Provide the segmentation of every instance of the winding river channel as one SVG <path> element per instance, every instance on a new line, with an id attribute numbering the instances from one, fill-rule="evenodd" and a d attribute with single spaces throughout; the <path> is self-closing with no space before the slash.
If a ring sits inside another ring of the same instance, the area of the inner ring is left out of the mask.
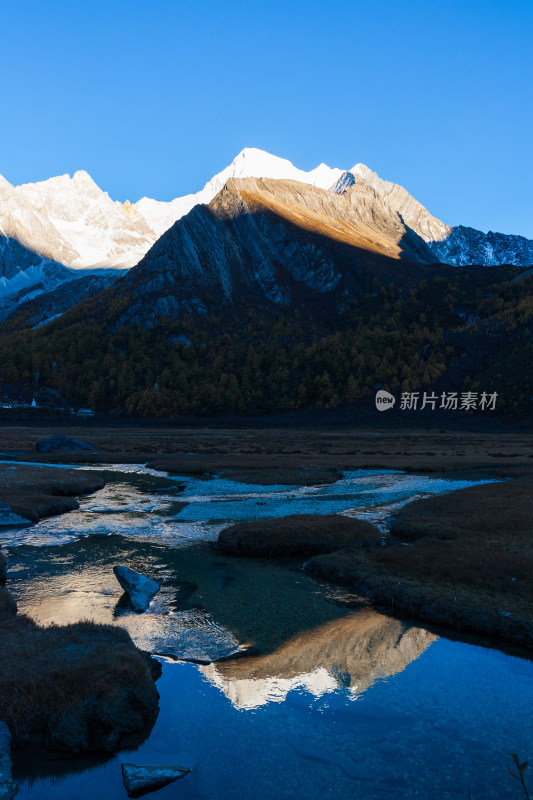
<path id="1" fill-rule="evenodd" d="M 501 651 L 493 643 L 453 639 L 417 624 L 362 606 L 351 592 L 310 578 L 298 565 L 221 556 L 212 545 L 221 529 L 233 521 L 300 513 L 344 513 L 376 522 L 386 537 L 388 522 L 400 506 L 413 499 L 472 485 L 468 482 L 379 470 L 347 472 L 341 480 L 326 486 L 260 486 L 213 478 L 170 477 L 138 465 L 100 466 L 108 481 L 104 489 L 80 500 L 80 509 L 27 527 L 0 529 L 0 543 L 10 555 L 9 585 L 22 611 L 41 624 L 63 624 L 87 619 L 124 626 L 139 646 L 158 655 L 164 666 L 158 685 L 161 709 L 153 730 L 141 746 L 106 759 L 46 757 L 25 752 L 14 755 L 21 800 L 113 800 L 126 797 L 119 764 L 178 764 L 192 768 L 192 774 L 152 795 L 161 799 L 227 800 L 403 799 L 502 800 L 520 797 L 520 788 L 507 771 L 511 752 L 528 753 L 533 739 L 533 662 Z M 159 580 L 163 587 L 145 614 L 132 613 L 111 569 L 119 562 Z"/>

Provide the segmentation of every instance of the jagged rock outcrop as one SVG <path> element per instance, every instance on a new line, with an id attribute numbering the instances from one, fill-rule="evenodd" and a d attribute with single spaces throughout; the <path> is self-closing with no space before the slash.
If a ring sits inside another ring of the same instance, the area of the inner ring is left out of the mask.
<path id="1" fill-rule="evenodd" d="M 459 266 L 471 264 L 478 264 L 486 266 L 495 266 L 503 264 L 526 266 L 533 264 L 533 241 L 522 236 L 497 233 L 490 231 L 486 233 L 466 226 L 458 226 L 451 229 L 448 235 L 441 240 L 428 241 L 428 246 L 441 262 Z"/>

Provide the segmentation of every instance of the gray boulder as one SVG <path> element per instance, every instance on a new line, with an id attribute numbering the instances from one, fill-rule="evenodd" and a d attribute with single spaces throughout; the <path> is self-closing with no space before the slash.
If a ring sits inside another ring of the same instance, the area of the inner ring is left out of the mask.
<path id="1" fill-rule="evenodd" d="M 36 449 L 38 452 L 47 453 L 57 451 L 78 451 L 95 450 L 94 446 L 86 442 L 66 437 L 62 434 L 58 434 L 49 438 L 40 440 L 36 444 Z"/>
<path id="2" fill-rule="evenodd" d="M 132 605 L 136 612 L 142 612 L 147 609 L 151 601 L 160 588 L 160 584 L 152 580 L 141 574 L 137 573 L 125 566 L 116 565 L 113 569 L 115 576 L 122 587 L 129 597 Z"/>
<path id="3" fill-rule="evenodd" d="M 0 721 L 0 800 L 11 800 L 16 794 L 18 790 L 18 784 L 12 780 L 11 741 L 11 735 L 6 722 Z"/>
<path id="4" fill-rule="evenodd" d="M 178 766 L 140 766 L 122 763 L 122 772 L 125 787 L 130 797 L 138 797 L 142 795 L 159 789 L 183 777 L 191 772 L 189 768 Z"/>

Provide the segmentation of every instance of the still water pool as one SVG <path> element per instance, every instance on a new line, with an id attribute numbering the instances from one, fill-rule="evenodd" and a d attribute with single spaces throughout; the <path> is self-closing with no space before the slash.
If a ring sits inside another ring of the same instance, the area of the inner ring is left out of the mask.
<path id="1" fill-rule="evenodd" d="M 376 521 L 386 534 L 387 522 L 398 507 L 414 498 L 463 487 L 469 483 L 380 471 L 354 471 L 333 485 L 312 487 L 247 485 L 218 479 L 204 480 L 176 477 L 176 488 L 156 486 L 161 474 L 139 467 L 113 467 L 106 488 L 82 501 L 80 510 L 25 528 L 0 530 L 0 543 L 10 550 L 10 585 L 22 611 L 43 624 L 91 619 L 125 626 L 138 645 L 159 655 L 164 671 L 158 683 L 162 708 L 151 734 L 136 751 L 122 752 L 108 760 L 43 758 L 21 752 L 15 762 L 21 786 L 19 797 L 34 800 L 112 800 L 126 798 L 119 764 L 178 764 L 192 768 L 192 774 L 151 796 L 162 798 L 256 799 L 436 798 L 483 800 L 520 797 L 520 787 L 507 772 L 511 751 L 527 759 L 533 743 L 533 666 L 530 660 L 501 652 L 489 643 L 453 641 L 421 626 L 357 605 L 357 598 L 344 590 L 310 578 L 298 566 L 224 557 L 211 547 L 220 529 L 231 521 L 296 513 L 344 513 Z M 132 614 L 111 571 L 119 562 L 157 578 L 164 585 L 146 614 Z"/>

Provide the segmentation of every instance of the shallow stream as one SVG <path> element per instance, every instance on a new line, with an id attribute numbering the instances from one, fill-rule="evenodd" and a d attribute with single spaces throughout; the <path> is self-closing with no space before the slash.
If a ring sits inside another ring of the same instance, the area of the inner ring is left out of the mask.
<path id="1" fill-rule="evenodd" d="M 81 500 L 79 510 L 23 528 L 0 529 L 0 542 L 10 553 L 9 583 L 21 610 L 43 625 L 90 619 L 125 626 L 138 645 L 159 655 L 163 662 L 160 715 L 148 739 L 135 751 L 119 753 L 109 760 L 16 757 L 16 770 L 22 785 L 18 797 L 30 800 L 84 800 L 126 798 L 119 763 L 179 764 L 193 768 L 190 775 L 151 796 L 161 798 L 268 800 L 424 798 L 474 800 L 520 798 L 520 788 L 507 771 L 512 751 L 526 758 L 533 742 L 533 665 L 529 660 L 504 653 L 492 646 L 455 641 L 422 627 L 357 605 L 357 598 L 339 587 L 313 580 L 296 565 L 224 557 L 211 546 L 222 528 L 233 521 L 297 513 L 343 513 L 375 521 L 386 535 L 388 521 L 399 507 L 412 499 L 468 486 L 470 481 L 433 478 L 382 470 L 349 472 L 334 485 L 306 487 L 248 485 L 215 478 L 204 480 L 177 475 L 169 486 L 165 475 L 139 466 L 108 466 L 106 488 Z M 119 562 L 158 579 L 164 586 L 144 615 L 132 613 L 111 570 Z"/>

